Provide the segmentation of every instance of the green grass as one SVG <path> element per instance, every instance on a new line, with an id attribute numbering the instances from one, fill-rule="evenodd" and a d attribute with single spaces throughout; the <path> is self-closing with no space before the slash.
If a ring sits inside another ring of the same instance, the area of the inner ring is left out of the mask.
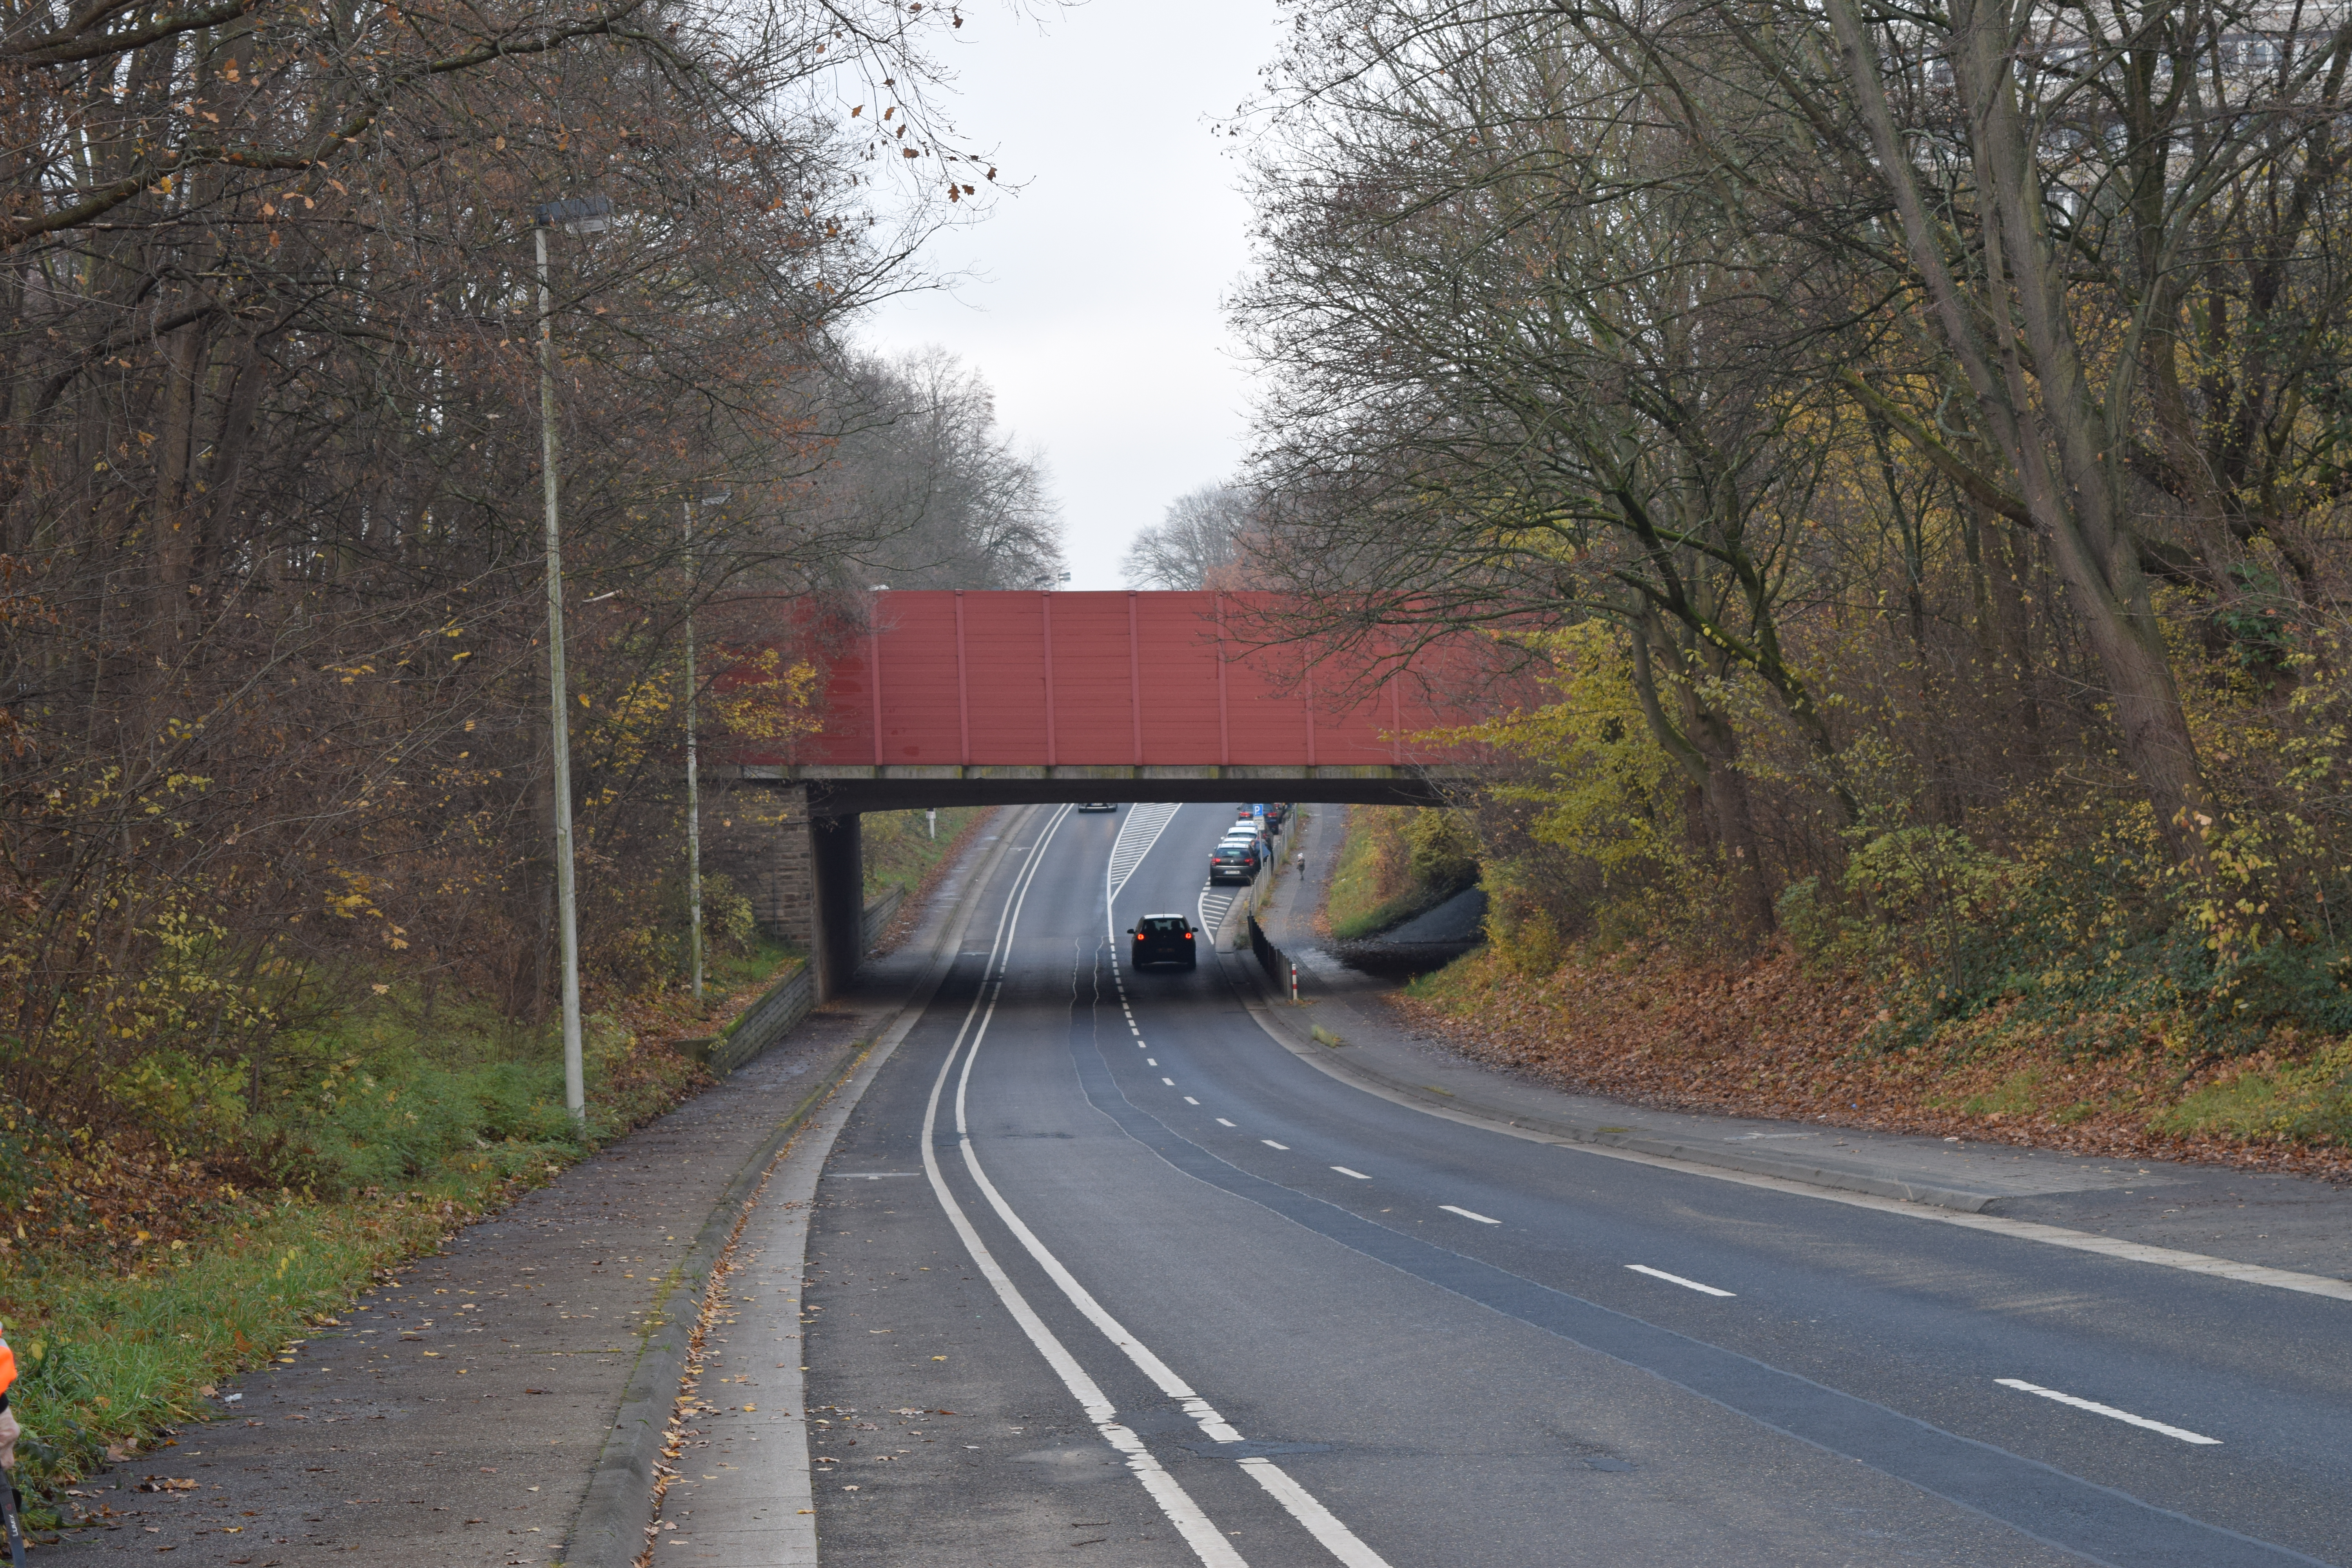
<path id="1" fill-rule="evenodd" d="M 2015 1116 L 2029 1114 L 2038 1108 L 2040 1089 L 2044 1073 L 2042 1068 L 2032 1067 L 2014 1072 L 1992 1090 L 1967 1097 L 1958 1108 L 1967 1115 L 1980 1117 L 1993 1115 Z"/>
<path id="2" fill-rule="evenodd" d="M 1398 910 L 1419 896 L 1406 878 L 1406 857 L 1396 809 L 1353 806 L 1347 808 L 1346 831 L 1327 891 L 1326 912 L 1333 937 L 1347 941 L 1371 934 L 1407 917 Z"/>
<path id="3" fill-rule="evenodd" d="M 1391 929 L 1434 907 L 1477 879 L 1475 846 L 1463 835 L 1453 814 L 1415 808 L 1361 806 L 1347 807 L 1346 831 L 1327 896 L 1325 911 L 1333 938 L 1345 941 L 1370 937 Z"/>
<path id="4" fill-rule="evenodd" d="M 759 935 L 740 951 L 714 953 L 705 957 L 706 991 L 724 994 L 756 984 L 765 987 L 783 978 L 789 967 L 806 958 L 798 949 L 766 935 Z"/>
<path id="5" fill-rule="evenodd" d="M 2158 1130 L 2179 1134 L 2352 1143 L 2352 1042 L 2341 1042 L 2304 1062 L 2245 1071 L 2189 1094 L 2152 1121 Z"/>
<path id="6" fill-rule="evenodd" d="M 939 810 L 936 839 L 931 837 L 925 812 L 919 810 L 866 813 L 860 817 L 865 876 L 865 896 L 869 901 L 895 886 L 914 889 L 937 865 L 945 859 L 965 829 L 992 811 L 992 807 L 950 807 Z"/>
<path id="7" fill-rule="evenodd" d="M 692 1079 L 692 1068 L 666 1051 L 642 1050 L 612 1018 L 593 1016 L 587 1030 L 588 1127 L 577 1131 L 563 1111 L 562 1067 L 549 1035 L 509 1027 L 487 1010 L 427 1009 L 388 990 L 364 1009 L 281 1041 L 264 1074 L 265 1107 L 237 1120 L 238 1150 L 208 1151 L 214 1168 L 243 1172 L 233 1183 L 185 1157 L 149 1166 L 158 1189 L 146 1212 L 168 1203 L 180 1236 L 171 1242 L 102 1222 L 15 1237 L 0 1254 L 0 1310 L 22 1371 L 10 1402 L 31 1436 L 19 1446 L 21 1477 L 36 1498 L 196 1415 L 205 1390 L 234 1372 L 257 1364 L 336 1311 L 387 1268 L 437 1246 L 453 1229 L 549 1178 L 603 1142 L 668 1108 Z M 43 1215 L 91 1215 L 74 1182 L 78 1161 L 97 1193 L 109 1151 L 63 1140 L 31 1198 Z M 35 1518 L 54 1525 L 57 1513 L 44 1501 Z M 277 1189 L 250 1189 L 258 1172 Z"/>
<path id="8" fill-rule="evenodd" d="M 447 1169 L 408 1193 L 384 1199 L 317 1200 L 290 1195 L 247 1208 L 241 1220 L 152 1271 L 127 1276 L 101 1267 L 0 1273 L 0 1294 L 21 1372 L 10 1401 L 28 1436 L 19 1443 L 20 1472 L 35 1504 L 34 1521 L 55 1525 L 56 1514 L 37 1494 L 76 1479 L 109 1455 L 154 1444 L 171 1426 L 199 1416 L 202 1398 L 220 1379 L 257 1364 L 323 1322 L 392 1265 L 436 1247 L 452 1228 L 518 1187 L 507 1159 Z M 534 1180 L 559 1167 L 547 1159 Z"/>

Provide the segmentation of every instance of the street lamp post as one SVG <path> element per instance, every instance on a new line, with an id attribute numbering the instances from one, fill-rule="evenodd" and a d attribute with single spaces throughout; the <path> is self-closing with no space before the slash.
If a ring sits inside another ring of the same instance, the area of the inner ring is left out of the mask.
<path id="1" fill-rule="evenodd" d="M 731 492 L 719 489 L 685 501 L 685 536 L 690 577 L 689 605 L 685 625 L 686 659 L 686 769 L 688 811 L 687 828 L 690 918 L 691 998 L 698 1009 L 704 1000 L 704 935 L 699 856 L 697 697 L 698 687 L 692 607 L 693 595 L 698 591 L 698 560 L 693 552 L 694 522 L 697 506 L 725 501 Z"/>
<path id="2" fill-rule="evenodd" d="M 562 1015 L 566 1109 L 576 1124 L 585 1121 L 574 852 L 572 826 L 559 500 L 558 411 L 553 366 L 551 293 L 548 235 L 551 226 L 561 222 L 571 233 L 593 232 L 605 228 L 611 202 L 600 195 L 539 205 L 533 211 L 539 305 L 544 518 L 553 805 L 560 941 L 562 970 Z"/>

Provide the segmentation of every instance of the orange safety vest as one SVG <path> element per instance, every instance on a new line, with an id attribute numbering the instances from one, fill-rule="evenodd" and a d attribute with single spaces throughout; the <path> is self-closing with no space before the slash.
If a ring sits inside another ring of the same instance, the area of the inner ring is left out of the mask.
<path id="1" fill-rule="evenodd" d="M 14 1353 L 5 1342 L 5 1333 L 0 1333 L 0 1405 L 5 1405 L 6 1393 L 16 1380 L 16 1369 Z"/>

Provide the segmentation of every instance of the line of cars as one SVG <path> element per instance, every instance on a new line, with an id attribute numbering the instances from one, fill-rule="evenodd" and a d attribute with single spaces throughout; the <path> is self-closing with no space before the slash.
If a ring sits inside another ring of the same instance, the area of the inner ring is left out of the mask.
<path id="1" fill-rule="evenodd" d="M 1212 851 L 1209 876 L 1211 885 L 1233 879 L 1246 883 L 1255 879 L 1290 808 L 1286 804 L 1240 805 L 1234 826 Z M 1143 915 L 1128 931 L 1131 939 L 1130 963 L 1134 966 L 1171 963 L 1195 969 L 1198 960 L 1197 931 L 1181 913 Z M 1085 803 L 1079 809 L 1117 809 L 1102 803 Z"/>
<path id="2" fill-rule="evenodd" d="M 1227 882 L 1247 883 L 1255 879 L 1271 851 L 1272 842 L 1288 815 L 1289 806 L 1279 803 L 1239 806 L 1236 823 L 1211 852 L 1208 879 L 1211 885 Z"/>

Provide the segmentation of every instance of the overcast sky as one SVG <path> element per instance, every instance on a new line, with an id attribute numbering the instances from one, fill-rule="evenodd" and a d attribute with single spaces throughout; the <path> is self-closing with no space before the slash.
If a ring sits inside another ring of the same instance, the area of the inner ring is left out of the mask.
<path id="1" fill-rule="evenodd" d="M 1219 301 L 1245 266 L 1247 212 L 1227 142 L 1211 129 L 1251 92 L 1276 39 L 1274 0 L 1089 0 L 1039 21 L 991 0 L 978 0 L 942 56 L 957 78 L 950 108 L 967 142 L 993 148 L 1001 180 L 1020 186 L 984 222 L 936 237 L 924 258 L 934 271 L 971 273 L 951 291 L 890 301 L 865 319 L 859 339 L 886 353 L 938 343 L 980 370 L 995 390 L 1001 424 L 1043 450 L 1063 512 L 1072 589 L 1122 587 L 1118 563 L 1129 538 L 1182 492 L 1229 475 L 1242 454 L 1246 417 L 1246 382 L 1225 329 Z"/>

